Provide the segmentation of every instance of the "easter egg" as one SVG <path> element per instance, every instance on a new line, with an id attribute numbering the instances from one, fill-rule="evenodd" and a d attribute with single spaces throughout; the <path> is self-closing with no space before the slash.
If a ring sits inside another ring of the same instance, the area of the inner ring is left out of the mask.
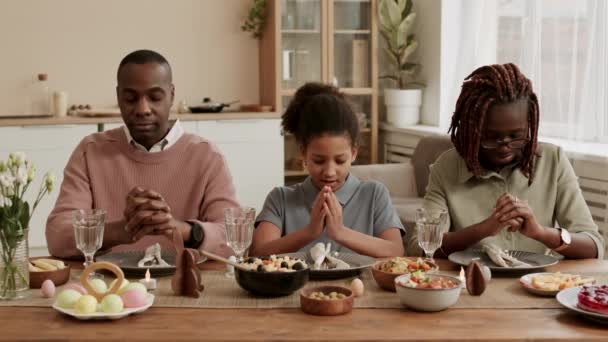
<path id="1" fill-rule="evenodd" d="M 82 295 L 76 302 L 74 306 L 74 310 L 79 313 L 84 314 L 90 314 L 96 312 L 97 308 L 97 299 L 94 297 L 90 295 Z"/>
<path id="2" fill-rule="evenodd" d="M 52 280 L 48 279 L 47 279 L 42 283 L 41 288 L 42 296 L 45 298 L 51 298 L 54 296 L 55 292 L 55 286 Z"/>
<path id="3" fill-rule="evenodd" d="M 101 302 L 101 310 L 106 313 L 118 313 L 122 311 L 124 307 L 124 304 L 120 296 L 119 296 L 115 294 L 111 294 L 104 297 Z"/>
<path id="4" fill-rule="evenodd" d="M 124 307 L 129 308 L 136 308 L 144 306 L 146 302 L 147 293 L 145 293 L 137 289 L 131 289 L 124 292 L 121 296 L 122 300 L 124 304 Z"/>
<path id="5" fill-rule="evenodd" d="M 75 290 L 71 289 L 67 289 L 62 291 L 61 291 L 57 297 L 57 305 L 62 308 L 70 309 L 73 308 L 75 304 L 79 299 L 82 295 L 81 293 Z"/>
<path id="6" fill-rule="evenodd" d="M 75 290 L 81 294 L 84 295 L 88 294 L 87 290 L 80 284 L 78 283 L 69 283 L 61 287 L 65 290 L 66 289 L 70 289 Z"/>
<path id="7" fill-rule="evenodd" d="M 105 293 L 108 289 L 106 284 L 103 280 L 98 278 L 88 280 L 91 287 L 96 293 L 101 294 Z"/>
<path id="8" fill-rule="evenodd" d="M 141 292 L 145 295 L 147 293 L 147 289 L 146 288 L 143 284 L 135 282 L 132 282 L 121 288 L 118 293 L 119 294 L 121 295 L 130 290 L 136 290 Z"/>
<path id="9" fill-rule="evenodd" d="M 359 278 L 355 278 L 351 283 L 351 289 L 355 297 L 359 297 L 363 295 L 364 293 L 364 287 L 363 283 Z"/>
<path id="10" fill-rule="evenodd" d="M 129 282 L 127 279 L 123 279 L 122 283 L 117 292 L 117 293 L 121 293 L 121 290 L 130 283 Z M 114 279 L 110 284 L 108 288 L 108 289 L 112 289 L 114 285 L 117 281 L 119 279 Z"/>

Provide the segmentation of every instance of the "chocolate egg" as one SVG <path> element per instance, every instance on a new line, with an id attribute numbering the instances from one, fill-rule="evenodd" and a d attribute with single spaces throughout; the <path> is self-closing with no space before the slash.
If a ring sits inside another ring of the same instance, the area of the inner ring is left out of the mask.
<path id="1" fill-rule="evenodd" d="M 130 289 L 122 294 L 121 297 L 125 308 L 137 308 L 146 305 L 146 297 L 147 295 L 136 289 Z"/>
<path id="2" fill-rule="evenodd" d="M 75 290 L 83 295 L 84 295 L 88 294 L 87 290 L 81 285 L 77 283 L 68 283 L 61 288 L 64 289 L 71 289 Z"/>
<path id="3" fill-rule="evenodd" d="M 351 283 L 351 289 L 355 297 L 359 297 L 363 295 L 364 293 L 364 287 L 363 283 L 359 278 L 355 278 Z"/>
<path id="4" fill-rule="evenodd" d="M 486 277 L 482 270 L 482 266 L 476 261 L 474 260 L 469 263 L 465 272 L 466 274 L 466 288 L 470 295 L 477 296 L 481 295 L 485 290 L 487 283 Z"/>
<path id="5" fill-rule="evenodd" d="M 51 298 L 54 296 L 56 287 L 55 286 L 52 280 L 48 279 L 47 279 L 42 283 L 41 288 L 42 296 L 45 298 Z"/>

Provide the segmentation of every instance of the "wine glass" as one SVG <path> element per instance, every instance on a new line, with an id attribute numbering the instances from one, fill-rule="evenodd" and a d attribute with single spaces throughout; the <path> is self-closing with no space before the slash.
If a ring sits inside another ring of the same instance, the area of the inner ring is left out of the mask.
<path id="1" fill-rule="evenodd" d="M 416 211 L 416 221 L 418 241 L 419 246 L 424 250 L 426 257 L 426 261 L 434 265 L 436 265 L 434 261 L 433 256 L 436 250 L 441 247 L 444 228 L 447 222 L 447 210 L 441 209 L 432 209 L 418 208 Z"/>
<path id="2" fill-rule="evenodd" d="M 76 246 L 84 255 L 85 259 L 84 266 L 85 268 L 94 262 L 94 254 L 102 246 L 106 211 L 100 209 L 78 209 L 73 211 L 72 216 L 72 220 L 74 231 Z M 103 277 L 99 274 L 92 272 L 90 276 L 100 278 Z"/>
<path id="3" fill-rule="evenodd" d="M 226 239 L 228 246 L 235 252 L 237 262 L 242 262 L 244 253 L 250 246 L 252 242 L 252 237 L 254 228 L 255 214 L 255 209 L 250 207 L 236 207 L 224 209 L 225 224 L 226 230 Z M 228 273 L 225 275 L 233 277 L 234 275 L 233 271 Z"/>

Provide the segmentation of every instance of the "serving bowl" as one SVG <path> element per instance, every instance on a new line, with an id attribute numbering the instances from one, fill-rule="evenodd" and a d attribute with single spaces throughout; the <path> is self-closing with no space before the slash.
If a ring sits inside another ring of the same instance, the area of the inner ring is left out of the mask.
<path id="1" fill-rule="evenodd" d="M 300 302 L 302 311 L 308 314 L 326 316 L 340 315 L 350 312 L 352 309 L 354 301 L 354 295 L 351 289 L 339 286 L 320 286 L 318 287 L 311 287 L 303 289 L 300 293 Z M 333 292 L 340 293 L 346 296 L 345 298 L 328 300 L 316 299 L 309 297 L 315 292 L 321 292 L 327 295 Z"/>
<path id="2" fill-rule="evenodd" d="M 235 268 L 235 278 L 240 287 L 250 292 L 255 295 L 272 297 L 288 295 L 300 289 L 308 282 L 310 269 L 306 268 L 289 272 L 260 272 L 253 270 L 246 270 Z"/>
<path id="3" fill-rule="evenodd" d="M 418 259 L 414 258 L 402 257 L 395 257 L 397 258 L 386 259 L 378 261 L 371 268 L 373 277 L 379 287 L 387 291 L 396 292 L 395 284 L 395 280 L 398 276 L 416 271 L 416 269 L 409 269 L 408 271 L 400 272 L 391 272 L 382 270 L 382 266 L 388 262 L 394 259 L 399 259 L 413 263 L 418 263 Z M 425 269 L 417 268 L 423 271 L 438 270 L 437 265 L 433 265 L 425 261 L 421 261 L 424 265 L 428 265 L 429 269 Z"/>
<path id="4" fill-rule="evenodd" d="M 29 271 L 29 287 L 32 289 L 39 289 L 45 280 L 49 279 L 53 282 L 55 286 L 63 285 L 69 280 L 71 267 L 69 265 L 65 265 L 65 267 L 61 269 L 50 271 Z"/>
<path id="5" fill-rule="evenodd" d="M 418 288 L 405 286 L 404 284 L 409 282 L 411 274 L 405 274 L 395 278 L 395 283 L 396 291 L 399 296 L 401 304 L 413 310 L 431 312 L 440 311 L 448 308 L 456 303 L 460 295 L 462 287 L 462 283 L 460 279 L 452 276 L 439 274 L 428 274 L 425 276 L 433 279 L 439 277 L 447 278 L 457 285 L 451 288 Z"/>

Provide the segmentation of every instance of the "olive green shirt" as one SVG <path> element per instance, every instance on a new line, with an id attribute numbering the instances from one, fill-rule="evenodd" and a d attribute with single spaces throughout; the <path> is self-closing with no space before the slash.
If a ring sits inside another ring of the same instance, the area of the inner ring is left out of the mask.
<path id="1" fill-rule="evenodd" d="M 448 226 L 450 231 L 456 231 L 481 222 L 490 216 L 498 198 L 506 192 L 527 201 L 539 224 L 546 227 L 558 226 L 567 229 L 571 233 L 582 233 L 591 237 L 597 246 L 598 258 L 602 260 L 604 253 L 604 240 L 594 222 L 580 190 L 576 175 L 567 157 L 561 148 L 552 144 L 540 143 L 533 182 L 529 187 L 528 180 L 521 171 L 517 164 L 506 166 L 500 172 L 486 171 L 480 177 L 476 177 L 468 170 L 464 160 L 455 149 L 448 150 L 440 156 L 432 166 L 424 202 L 424 207 L 447 209 L 449 213 Z M 512 233 L 503 228 L 498 235 L 482 239 L 480 243 L 492 242 L 504 249 L 511 249 L 547 254 L 550 250 L 542 243 L 517 232 Z M 408 243 L 408 254 L 417 254 L 419 250 L 415 233 Z"/>

